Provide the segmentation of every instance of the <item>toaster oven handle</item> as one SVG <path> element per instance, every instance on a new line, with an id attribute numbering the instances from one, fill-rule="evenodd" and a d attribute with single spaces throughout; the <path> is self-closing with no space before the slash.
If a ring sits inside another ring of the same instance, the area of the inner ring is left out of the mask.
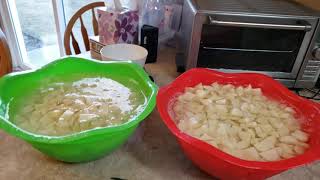
<path id="1" fill-rule="evenodd" d="M 293 30 L 310 31 L 312 28 L 312 26 L 308 24 L 306 25 L 297 25 L 279 24 L 260 23 L 238 22 L 232 21 L 223 21 L 217 20 L 210 16 L 209 15 L 210 24 L 215 25 L 223 26 L 242 27 L 260 28 L 275 29 L 282 29 Z"/>

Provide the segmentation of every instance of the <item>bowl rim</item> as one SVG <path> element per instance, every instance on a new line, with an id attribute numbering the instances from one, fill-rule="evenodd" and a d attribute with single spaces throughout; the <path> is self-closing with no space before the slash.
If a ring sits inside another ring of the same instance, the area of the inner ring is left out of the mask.
<path id="1" fill-rule="evenodd" d="M 205 73 L 210 74 L 217 77 L 221 77 L 233 79 L 237 79 L 248 78 L 256 80 L 260 80 L 269 85 L 273 85 L 275 89 L 281 93 L 285 93 L 288 97 L 286 98 L 293 98 L 302 103 L 308 104 L 312 107 L 317 109 L 317 114 L 320 114 L 320 105 L 316 103 L 303 98 L 297 95 L 290 91 L 284 86 L 275 80 L 268 76 L 263 74 L 253 73 L 225 73 L 210 69 L 204 68 L 193 68 L 184 73 L 177 78 L 171 83 L 166 86 L 160 88 L 158 92 L 157 99 L 157 108 L 162 120 L 170 131 L 175 135 L 178 140 L 188 144 L 192 147 L 197 149 L 208 154 L 208 155 L 213 156 L 234 165 L 246 168 L 276 171 L 281 171 L 289 169 L 295 167 L 300 166 L 313 161 L 320 160 L 320 153 L 312 153 L 308 159 L 304 159 L 302 155 L 297 156 L 289 159 L 271 162 L 267 162 L 249 161 L 238 158 L 231 155 L 222 151 L 215 147 L 199 139 L 193 137 L 181 131 L 180 130 L 170 115 L 167 108 L 170 101 L 162 100 L 166 97 L 173 98 L 181 92 L 177 92 L 176 94 L 171 96 L 167 94 L 167 91 L 172 90 L 180 86 L 180 82 L 186 79 L 190 76 L 194 76 L 198 73 Z M 183 85 L 184 88 L 189 86 Z"/>
<path id="2" fill-rule="evenodd" d="M 110 134 L 117 133 L 124 130 L 128 129 L 138 124 L 142 121 L 152 112 L 155 107 L 156 103 L 156 96 L 158 88 L 150 79 L 148 74 L 137 64 L 130 61 L 101 61 L 72 56 L 68 56 L 56 60 L 44 66 L 37 69 L 20 72 L 16 72 L 8 74 L 0 78 L 0 84 L 4 83 L 5 84 L 9 82 L 11 78 L 17 75 L 33 74 L 33 73 L 37 74 L 50 69 L 52 67 L 63 65 L 64 62 L 66 64 L 75 62 L 86 63 L 89 65 L 95 65 L 99 64 L 104 66 L 108 66 L 110 64 L 117 64 L 126 66 L 135 73 L 142 79 L 143 79 L 151 91 L 150 96 L 143 111 L 142 111 L 136 116 L 132 119 L 127 122 L 117 126 L 107 127 L 100 127 L 66 135 L 60 136 L 51 136 L 35 134 L 27 131 L 19 127 L 4 117 L 0 115 L 0 129 L 2 129 L 8 133 L 25 140 L 35 142 L 51 144 L 71 143 L 75 141 L 94 136 L 105 134 Z"/>
<path id="3" fill-rule="evenodd" d="M 135 61 L 143 61 L 148 55 L 148 50 L 145 48 L 141 46 L 134 44 L 119 43 L 117 44 L 113 44 L 107 45 L 102 47 L 100 51 L 101 57 L 105 58 L 106 59 L 110 59 L 116 61 L 124 61 L 128 60 Z M 130 48 L 134 47 L 134 49 L 140 49 L 144 54 L 144 55 L 138 58 L 130 58 L 125 60 L 123 59 L 117 59 L 113 57 L 108 56 L 103 53 L 104 50 L 108 48 L 117 47 L 117 46 L 124 47 L 130 47 Z"/>

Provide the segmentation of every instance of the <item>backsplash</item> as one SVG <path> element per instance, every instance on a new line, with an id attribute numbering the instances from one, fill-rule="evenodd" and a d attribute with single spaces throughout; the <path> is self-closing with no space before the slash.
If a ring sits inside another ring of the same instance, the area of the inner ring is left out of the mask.
<path id="1" fill-rule="evenodd" d="M 320 1 L 318 0 L 294 0 L 297 2 L 304 4 L 304 5 L 313 9 L 320 10 Z"/>

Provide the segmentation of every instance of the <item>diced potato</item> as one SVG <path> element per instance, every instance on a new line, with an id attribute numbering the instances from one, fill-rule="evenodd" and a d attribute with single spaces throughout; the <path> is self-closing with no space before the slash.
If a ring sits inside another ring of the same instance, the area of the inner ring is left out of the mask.
<path id="1" fill-rule="evenodd" d="M 239 138 L 243 141 L 250 141 L 252 136 L 250 133 L 251 132 L 239 131 L 238 129 L 238 134 Z"/>
<path id="2" fill-rule="evenodd" d="M 214 141 L 214 138 L 205 133 L 200 137 L 201 140 L 206 141 Z"/>
<path id="3" fill-rule="evenodd" d="M 203 90 L 204 87 L 203 87 L 202 83 L 199 84 L 194 87 L 195 90 Z"/>
<path id="4" fill-rule="evenodd" d="M 307 142 L 309 137 L 307 133 L 301 131 L 301 130 L 297 130 L 295 131 L 290 135 L 292 136 L 299 140 L 299 141 L 306 142 Z"/>
<path id="5" fill-rule="evenodd" d="M 64 105 L 69 106 L 73 104 L 73 100 L 72 100 L 68 98 L 66 100 L 65 98 L 62 102 Z"/>
<path id="6" fill-rule="evenodd" d="M 271 149 L 275 147 L 276 139 L 274 136 L 270 136 L 266 138 L 260 142 L 254 145 L 257 150 L 261 152 L 263 152 Z"/>
<path id="7" fill-rule="evenodd" d="M 303 142 L 299 142 L 297 145 L 301 146 L 305 148 L 309 148 L 309 144 Z"/>
<path id="8" fill-rule="evenodd" d="M 217 104 L 223 105 L 227 104 L 227 100 L 225 99 L 221 99 L 214 102 Z"/>
<path id="9" fill-rule="evenodd" d="M 293 148 L 294 146 L 282 143 L 280 143 L 276 145 L 281 148 L 282 152 L 285 154 L 289 154 L 294 155 L 295 154 L 293 150 Z"/>
<path id="10" fill-rule="evenodd" d="M 30 113 L 35 110 L 34 107 L 35 106 L 25 106 L 22 111 L 23 114 Z"/>
<path id="11" fill-rule="evenodd" d="M 238 149 L 244 149 L 249 147 L 250 145 L 250 143 L 251 139 L 247 139 L 249 140 L 243 140 L 237 143 L 235 148 Z"/>
<path id="12" fill-rule="evenodd" d="M 237 91 L 238 95 L 242 96 L 244 93 L 244 88 L 241 86 L 240 86 L 236 88 L 236 93 Z"/>
<path id="13" fill-rule="evenodd" d="M 202 104 L 207 106 L 212 104 L 213 101 L 210 99 L 201 99 L 200 101 Z"/>
<path id="14" fill-rule="evenodd" d="M 188 123 L 178 123 L 178 127 L 181 131 L 186 132 L 191 129 L 190 128 L 190 127 Z"/>
<path id="15" fill-rule="evenodd" d="M 305 148 L 301 146 L 297 145 L 295 147 L 294 145 L 294 150 L 296 153 L 297 154 L 303 154 L 305 152 Z"/>
<path id="16" fill-rule="evenodd" d="M 276 147 L 274 148 L 280 156 L 282 156 L 283 152 L 282 148 L 280 147 Z"/>
<path id="17" fill-rule="evenodd" d="M 242 150 L 241 151 L 241 157 L 245 159 L 246 160 L 254 161 L 258 161 L 262 159 L 261 158 L 258 152 L 254 147 L 252 147 Z"/>
<path id="18" fill-rule="evenodd" d="M 38 121 L 41 117 L 42 116 L 40 111 L 38 110 L 36 110 L 32 112 L 31 115 L 32 119 L 37 119 Z"/>
<path id="19" fill-rule="evenodd" d="M 230 127 L 231 129 L 230 125 L 223 123 L 219 123 L 218 125 L 217 134 L 218 134 L 222 137 L 227 136 L 227 133 L 229 129 Z"/>
<path id="20" fill-rule="evenodd" d="M 256 135 L 254 130 L 253 129 L 249 129 L 246 131 L 250 134 L 251 138 L 254 138 L 258 136 Z"/>
<path id="21" fill-rule="evenodd" d="M 23 122 L 19 122 L 19 127 L 21 127 L 23 129 L 29 130 L 28 129 L 30 130 L 32 127 L 31 128 L 31 123 L 27 121 L 21 121 Z"/>
<path id="22" fill-rule="evenodd" d="M 288 113 L 282 113 L 278 116 L 281 118 L 285 118 L 284 119 L 290 118 L 290 114 Z"/>
<path id="23" fill-rule="evenodd" d="M 263 124 L 260 126 L 261 128 L 264 132 L 265 133 L 268 135 L 272 135 L 272 131 L 273 133 L 275 131 L 271 125 L 269 124 Z"/>
<path id="24" fill-rule="evenodd" d="M 241 124 L 242 122 L 245 126 L 246 124 L 246 127 L 256 129 L 254 128 L 258 127 L 258 123 L 253 121 L 252 121 L 245 123 L 244 124 L 241 120 Z M 259 126 L 260 131 L 262 131 L 262 130 Z M 256 133 L 257 135 L 257 132 Z"/>
<path id="25" fill-rule="evenodd" d="M 71 126 L 71 122 L 68 120 L 66 120 L 62 118 L 61 117 L 57 123 L 57 126 L 60 128 L 64 128 L 65 129 Z"/>
<path id="26" fill-rule="evenodd" d="M 106 122 L 105 121 L 101 119 L 96 119 L 98 120 L 93 120 L 91 123 L 92 127 L 90 128 L 101 127 L 105 126 Z"/>
<path id="27" fill-rule="evenodd" d="M 55 83 L 51 84 L 53 87 L 40 88 L 32 97 L 32 99 L 28 99 L 22 108 L 20 113 L 17 117 L 22 116 L 31 118 L 26 118 L 22 121 L 18 120 L 14 122 L 19 126 L 31 132 L 48 135 L 64 135 L 97 127 L 118 125 L 128 121 L 138 113 L 145 102 L 145 97 L 139 89 L 130 89 L 113 80 L 106 78 L 84 78 L 84 79 L 71 83 Z M 195 115 L 199 121 L 205 120 L 205 116 L 196 111 Z M 177 113 L 178 118 L 185 118 L 183 113 L 187 108 L 181 107 L 180 109 L 181 113 Z M 192 105 L 191 109 L 201 111 L 198 105 Z M 193 100 L 189 97 L 185 97 L 188 99 Z M 91 81 L 89 83 L 85 81 Z"/>
<path id="28" fill-rule="evenodd" d="M 231 115 L 235 116 L 239 116 L 242 117 L 243 115 L 242 111 L 241 110 L 237 108 L 233 108 L 231 111 Z"/>
<path id="29" fill-rule="evenodd" d="M 293 158 L 295 156 L 293 154 L 283 153 L 281 156 L 282 158 L 287 159 Z"/>
<path id="30" fill-rule="evenodd" d="M 285 126 L 284 126 L 278 129 L 278 131 L 279 135 L 282 136 L 286 136 L 290 134 L 290 130 Z"/>
<path id="31" fill-rule="evenodd" d="M 208 131 L 207 129 L 208 129 L 206 125 L 202 125 L 202 126 L 196 129 L 192 129 L 190 130 L 190 134 L 195 137 L 198 137 L 199 138 L 205 134 L 209 132 Z"/>
<path id="32" fill-rule="evenodd" d="M 221 141 L 222 148 L 232 149 L 236 149 L 237 144 L 236 144 L 232 142 L 227 139 L 224 139 L 224 141 Z"/>
<path id="33" fill-rule="evenodd" d="M 222 85 L 214 83 L 210 86 L 204 86 L 200 84 L 193 88 L 187 88 L 184 94 L 179 97 L 173 109 L 176 115 L 178 126 L 181 130 L 214 146 L 225 152 L 245 160 L 262 161 L 275 161 L 290 158 L 302 153 L 308 148 L 308 144 L 304 143 L 308 141 L 308 134 L 300 130 L 300 126 L 298 122 L 295 118 L 293 109 L 263 96 L 261 89 L 257 88 L 252 88 L 250 85 L 246 87 L 235 87 L 232 85 Z M 192 98 L 185 98 L 189 95 Z"/>
<path id="34" fill-rule="evenodd" d="M 299 129 L 299 125 L 297 121 L 297 120 L 289 118 L 290 119 L 285 119 L 286 124 L 287 128 L 291 131 L 294 131 Z"/>
<path id="35" fill-rule="evenodd" d="M 196 129 L 202 126 L 202 124 L 201 120 L 195 117 L 188 119 L 188 122 L 187 123 L 191 124 L 189 126 L 194 129 Z"/>
<path id="36" fill-rule="evenodd" d="M 38 130 L 40 126 L 39 119 L 33 118 L 32 117 L 29 121 L 30 123 L 29 127 L 30 127 L 32 131 L 37 131 Z"/>
<path id="37" fill-rule="evenodd" d="M 218 148 L 218 143 L 217 145 L 216 140 L 207 140 L 207 144 L 208 143 L 213 146 L 217 148 Z"/>
<path id="38" fill-rule="evenodd" d="M 280 136 L 279 132 L 277 131 L 273 131 L 271 134 L 271 136 L 273 136 L 277 138 L 281 137 Z"/>
<path id="39" fill-rule="evenodd" d="M 184 106 L 182 104 L 176 103 L 178 105 L 173 106 L 173 111 L 174 109 L 175 114 L 182 114 L 184 110 Z"/>
<path id="40" fill-rule="evenodd" d="M 60 117 L 59 120 L 62 120 L 67 121 L 72 118 L 72 117 L 74 114 L 74 112 L 70 110 L 66 110 Z"/>
<path id="41" fill-rule="evenodd" d="M 214 106 L 215 110 L 221 113 L 227 113 L 228 111 L 227 106 L 225 105 L 220 105 L 218 104 Z"/>
<path id="42" fill-rule="evenodd" d="M 54 120 L 56 120 L 62 115 L 63 111 L 58 109 L 54 109 L 56 110 L 49 111 L 47 114 L 48 118 L 50 118 Z"/>
<path id="43" fill-rule="evenodd" d="M 190 111 L 196 113 L 202 113 L 204 108 L 204 106 L 199 103 L 193 102 L 192 101 L 189 105 L 190 107 Z"/>
<path id="44" fill-rule="evenodd" d="M 206 97 L 207 93 L 206 91 L 202 90 L 196 90 L 196 93 L 195 93 L 198 98 L 202 98 Z"/>
<path id="45" fill-rule="evenodd" d="M 91 121 L 91 120 L 96 118 L 99 117 L 98 115 L 94 114 L 80 114 L 79 116 L 79 120 L 80 122 Z"/>
<path id="46" fill-rule="evenodd" d="M 267 134 L 265 133 L 264 132 L 260 126 L 258 126 L 254 128 L 258 137 L 263 138 L 267 137 Z"/>
<path id="47" fill-rule="evenodd" d="M 81 132 L 82 131 L 87 130 L 91 128 L 91 121 L 82 121 L 84 122 L 80 122 L 79 126 L 80 125 Z"/>
<path id="48" fill-rule="evenodd" d="M 185 92 L 194 93 L 195 91 L 195 89 L 191 87 L 187 87 L 185 90 Z"/>
<path id="49" fill-rule="evenodd" d="M 299 143 L 297 139 L 295 137 L 291 136 L 283 136 L 279 138 L 279 141 L 284 143 L 294 145 Z"/>
<path id="50" fill-rule="evenodd" d="M 258 143 L 260 142 L 259 138 L 252 138 L 250 142 L 251 145 L 253 146 Z"/>
<path id="51" fill-rule="evenodd" d="M 278 155 L 278 151 L 275 149 L 270 149 L 270 150 L 262 152 L 260 154 L 263 159 L 267 161 L 277 161 L 281 159 L 279 153 Z"/>
<path id="52" fill-rule="evenodd" d="M 274 128 L 279 129 L 283 127 L 284 126 L 282 122 L 280 122 L 275 118 L 270 118 L 268 119 L 270 123 Z"/>
<path id="53" fill-rule="evenodd" d="M 210 85 L 203 85 L 203 89 L 209 92 L 213 89 L 212 88 Z"/>
<path id="54" fill-rule="evenodd" d="M 81 99 L 75 99 L 74 104 L 74 106 L 80 109 L 82 109 L 86 107 L 85 101 L 84 103 Z"/>
<path id="55" fill-rule="evenodd" d="M 289 113 L 294 113 L 294 110 L 290 107 L 285 107 L 285 109 L 284 110 Z"/>

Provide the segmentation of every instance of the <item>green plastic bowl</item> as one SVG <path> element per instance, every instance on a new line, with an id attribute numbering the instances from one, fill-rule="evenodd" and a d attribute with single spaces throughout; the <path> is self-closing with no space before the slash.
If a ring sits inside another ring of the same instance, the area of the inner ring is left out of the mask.
<path id="1" fill-rule="evenodd" d="M 129 62 L 114 62 L 110 61 L 106 62 L 90 60 L 73 57 L 67 57 L 53 62 L 37 70 L 31 71 L 8 74 L 0 79 L 0 128 L 12 135 L 24 140 L 29 143 L 35 148 L 53 158 L 66 162 L 85 162 L 95 160 L 108 154 L 123 144 L 133 133 L 141 121 L 145 119 L 153 110 L 155 106 L 155 99 L 157 91 L 157 87 L 150 79 L 143 69 L 136 64 Z M 134 118 L 124 124 L 113 127 L 105 127 L 93 129 L 65 136 L 47 136 L 34 134 L 26 131 L 16 126 L 10 118 L 16 111 L 18 105 L 14 105 L 24 100 L 28 94 L 45 82 L 46 79 L 53 78 L 63 80 L 75 74 L 93 74 L 102 77 L 110 77 L 126 85 L 134 83 L 143 91 L 147 98 L 147 103 L 144 110 Z"/>

